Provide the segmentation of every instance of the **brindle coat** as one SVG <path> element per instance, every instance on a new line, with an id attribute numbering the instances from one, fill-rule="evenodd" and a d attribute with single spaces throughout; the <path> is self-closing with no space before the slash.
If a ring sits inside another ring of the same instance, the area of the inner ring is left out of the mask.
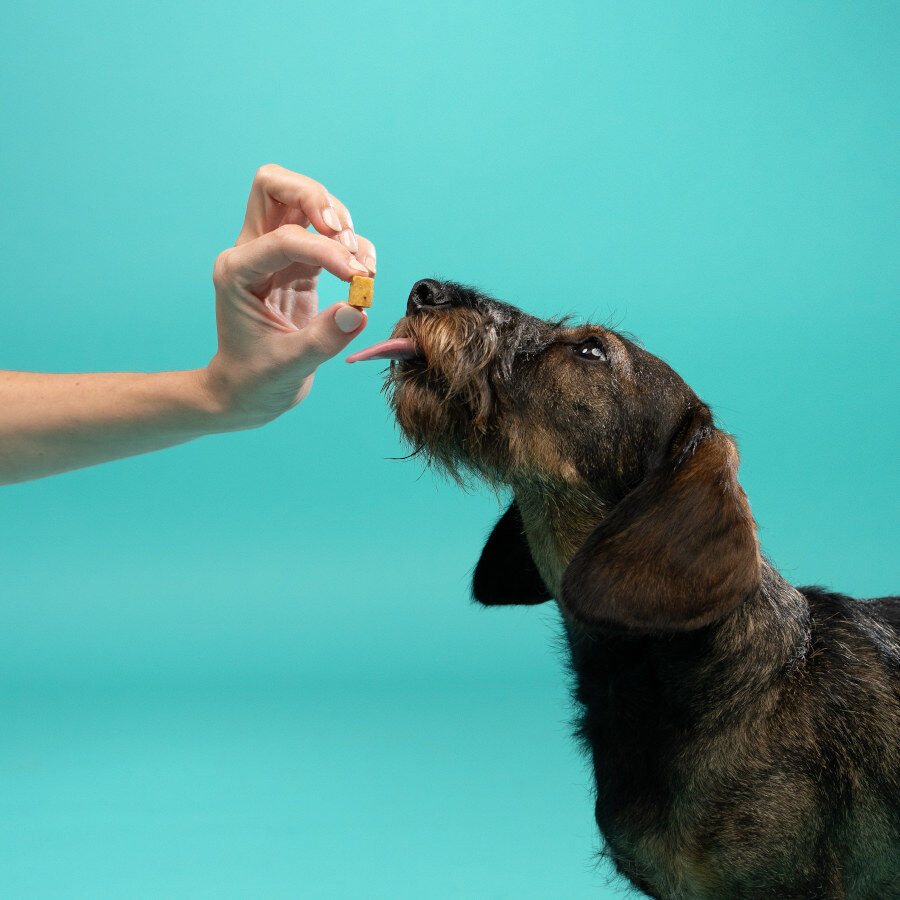
<path id="1" fill-rule="evenodd" d="M 467 473 L 511 488 L 515 499 L 489 538 L 474 574 L 474 596 L 486 605 L 559 602 L 581 711 L 579 735 L 592 758 L 597 790 L 596 819 L 614 867 L 648 896 L 660 898 L 900 898 L 900 598 L 857 600 L 815 587 L 793 588 L 761 554 L 747 500 L 737 481 L 738 456 L 732 439 L 716 428 L 708 409 L 669 366 L 621 335 L 604 328 L 543 321 L 453 282 L 417 282 L 394 336 L 415 338 L 421 356 L 392 364 L 387 386 L 398 421 L 413 447 L 460 479 Z"/>

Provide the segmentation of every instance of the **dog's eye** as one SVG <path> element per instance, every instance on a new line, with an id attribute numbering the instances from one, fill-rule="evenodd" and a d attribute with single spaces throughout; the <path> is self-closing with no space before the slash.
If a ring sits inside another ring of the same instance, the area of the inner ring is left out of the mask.
<path id="1" fill-rule="evenodd" d="M 592 337 L 574 346 L 574 354 L 580 359 L 590 362 L 605 362 L 607 358 L 602 345 L 597 338 Z"/>

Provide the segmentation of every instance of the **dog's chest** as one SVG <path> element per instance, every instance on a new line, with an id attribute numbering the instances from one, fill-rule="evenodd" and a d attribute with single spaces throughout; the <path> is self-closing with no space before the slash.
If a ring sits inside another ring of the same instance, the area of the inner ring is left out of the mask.
<path id="1" fill-rule="evenodd" d="M 685 900 L 710 900 L 726 896 L 720 868 L 700 835 L 704 830 L 695 810 L 689 809 L 667 781 L 656 777 L 660 770 L 660 760 L 651 752 L 643 752 L 632 745 L 634 756 L 628 760 L 625 754 L 594 754 L 597 795 L 595 818 L 612 860 L 619 871 L 653 896 L 681 898 Z"/>
<path id="2" fill-rule="evenodd" d="M 578 696 L 584 711 L 580 730 L 585 747 L 591 751 L 596 787 L 595 818 L 617 869 L 654 896 L 690 898 L 719 898 L 727 896 L 721 878 L 721 848 L 711 853 L 711 843 L 715 843 L 711 812 L 729 805 L 729 798 L 742 783 L 742 764 L 732 752 L 723 756 L 711 747 L 697 754 L 698 727 L 683 696 L 672 690 L 672 682 L 688 682 L 691 671 L 674 662 L 662 664 L 650 638 L 617 638 L 586 632 L 569 622 L 567 627 Z M 685 658 L 695 653 L 694 639 L 686 636 Z"/>
<path id="3" fill-rule="evenodd" d="M 624 641 L 583 632 L 569 625 L 569 639 L 578 697 L 584 708 L 581 732 L 592 757 L 597 795 L 595 818 L 617 869 L 652 896 L 719 899 L 746 896 L 787 896 L 779 889 L 799 878 L 818 878 L 814 865 L 821 806 L 818 784 L 795 771 L 793 758 L 784 760 L 776 730 L 771 742 L 748 740 L 748 733 L 760 737 L 767 704 L 760 700 L 743 720 L 730 721 L 716 708 L 694 709 L 688 700 L 697 684 L 679 658 L 664 663 L 654 651 L 649 638 Z M 695 655 L 703 636 L 689 635 L 664 641 L 672 652 L 682 642 L 685 660 Z M 821 896 L 804 888 L 791 896 Z M 750 884 L 759 887 L 758 893 L 744 894 Z M 679 682 L 689 689 L 684 693 L 672 689 Z M 793 872 L 801 863 L 806 875 Z"/>

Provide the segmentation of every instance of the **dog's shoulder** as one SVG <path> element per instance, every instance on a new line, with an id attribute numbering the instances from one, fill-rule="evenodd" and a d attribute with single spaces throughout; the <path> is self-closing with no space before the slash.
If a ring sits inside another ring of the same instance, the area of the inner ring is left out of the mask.
<path id="1" fill-rule="evenodd" d="M 874 598 L 855 598 L 815 585 L 797 587 L 797 590 L 807 599 L 813 619 L 823 625 L 831 621 L 860 623 L 870 619 L 892 631 L 895 639 L 900 640 L 900 596 L 889 596 Z"/>
<path id="2" fill-rule="evenodd" d="M 816 586 L 798 588 L 808 602 L 811 627 L 811 643 L 807 673 L 811 676 L 809 684 L 823 708 L 831 708 L 831 714 L 839 718 L 851 710 L 858 721 L 868 720 L 874 726 L 870 735 L 858 734 L 863 742 L 879 734 L 895 746 L 900 727 L 900 630 L 897 625 L 900 600 L 896 597 L 857 599 Z"/>
<path id="3" fill-rule="evenodd" d="M 859 601 L 866 605 L 867 611 L 874 615 L 879 617 L 889 624 L 900 635 L 900 596 L 885 596 L 887 597 L 875 598 Z"/>

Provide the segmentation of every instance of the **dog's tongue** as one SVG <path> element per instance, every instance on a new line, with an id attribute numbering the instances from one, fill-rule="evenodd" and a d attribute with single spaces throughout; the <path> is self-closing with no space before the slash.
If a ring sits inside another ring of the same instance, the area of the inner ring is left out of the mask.
<path id="1" fill-rule="evenodd" d="M 419 348 L 415 341 L 409 338 L 392 338 L 377 343 L 367 348 L 353 353 L 346 358 L 346 363 L 353 363 L 368 360 L 382 360 L 386 359 L 399 360 L 411 359 L 419 355 Z"/>

